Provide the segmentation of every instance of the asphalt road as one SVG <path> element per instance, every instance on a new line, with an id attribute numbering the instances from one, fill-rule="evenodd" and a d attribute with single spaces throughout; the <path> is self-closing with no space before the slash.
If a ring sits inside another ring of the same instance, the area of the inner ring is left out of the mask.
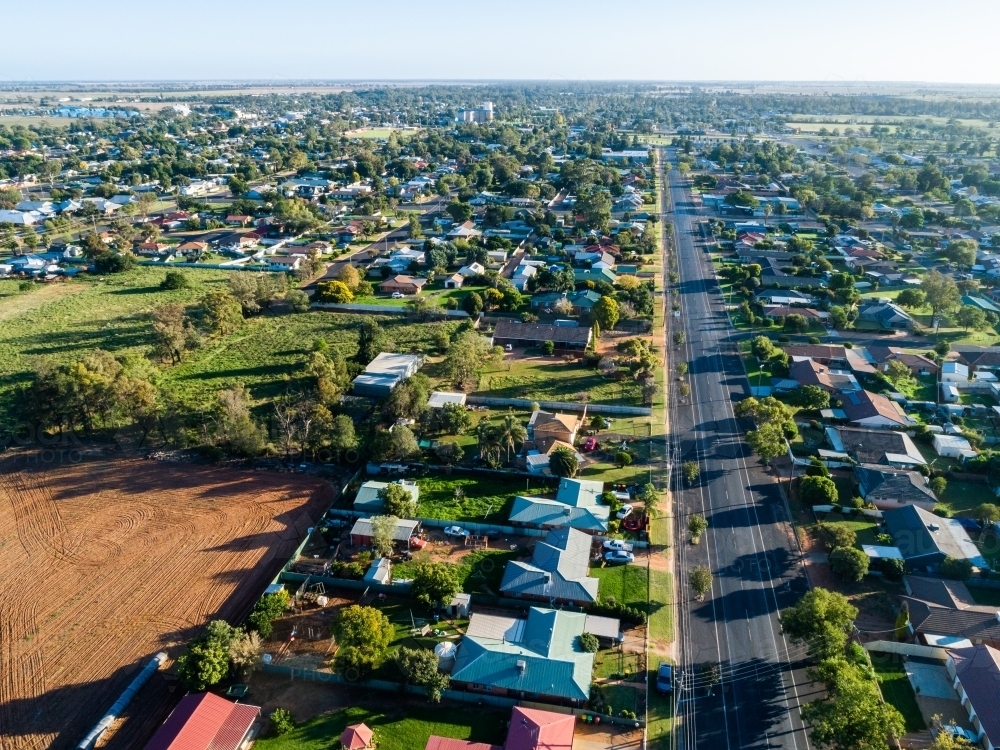
<path id="1" fill-rule="evenodd" d="M 673 459 L 680 630 L 677 748 L 686 749 L 734 750 L 738 748 L 790 748 L 808 750 L 810 745 L 800 718 L 800 704 L 817 696 L 804 677 L 803 649 L 786 641 L 780 630 L 777 614 L 808 590 L 797 547 L 787 521 L 787 511 L 775 482 L 748 449 L 733 413 L 733 404 L 749 394 L 749 388 L 707 252 L 702 244 L 697 212 L 678 172 L 669 172 L 669 198 L 664 220 L 674 224 L 674 241 L 679 260 L 681 317 L 687 343 L 672 349 L 673 362 L 687 361 L 691 394 L 672 406 L 670 432 Z M 695 565 L 707 565 L 714 575 L 712 589 L 703 601 L 695 600 L 688 583 L 688 572 Z M 690 514 L 701 513 L 710 524 L 699 545 L 689 544 L 686 526 Z M 680 463 L 697 460 L 701 475 L 691 487 L 684 486 Z M 706 663 L 718 669 L 718 683 L 704 671 Z"/>

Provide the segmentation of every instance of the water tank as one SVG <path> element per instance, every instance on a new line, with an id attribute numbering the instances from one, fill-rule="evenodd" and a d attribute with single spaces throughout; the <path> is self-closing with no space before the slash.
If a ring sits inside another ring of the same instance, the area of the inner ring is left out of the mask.
<path id="1" fill-rule="evenodd" d="M 435 646 L 434 651 L 439 660 L 438 665 L 440 670 L 449 674 L 454 666 L 457 649 L 455 643 L 450 641 L 442 641 Z"/>

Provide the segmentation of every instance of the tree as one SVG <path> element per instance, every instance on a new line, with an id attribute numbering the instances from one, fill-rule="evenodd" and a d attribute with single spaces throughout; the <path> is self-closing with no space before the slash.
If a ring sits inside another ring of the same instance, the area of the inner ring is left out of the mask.
<path id="1" fill-rule="evenodd" d="M 550 340 L 543 342 L 541 346 L 541 350 L 544 355 L 549 356 L 553 355 L 555 350 L 555 343 Z"/>
<path id="2" fill-rule="evenodd" d="M 260 666 L 263 647 L 263 643 L 260 634 L 254 631 L 245 631 L 238 629 L 233 633 L 228 652 L 230 661 L 244 680 Z"/>
<path id="3" fill-rule="evenodd" d="M 767 361 L 777 352 L 776 348 L 768 337 L 762 335 L 754 338 L 751 343 L 751 350 L 754 356 L 758 361 L 763 362 Z"/>
<path id="4" fill-rule="evenodd" d="M 394 548 L 395 541 L 394 536 L 398 523 L 398 517 L 390 515 L 379 515 L 372 517 L 371 522 L 372 531 L 371 542 L 373 551 L 377 556 L 384 557 L 388 557 L 392 555 Z"/>
<path id="5" fill-rule="evenodd" d="M 905 383 L 912 380 L 912 374 L 908 366 L 898 360 L 893 359 L 886 364 L 884 373 L 886 378 L 897 387 L 901 383 Z"/>
<path id="6" fill-rule="evenodd" d="M 472 418 L 468 410 L 460 404 L 454 403 L 448 403 L 441 407 L 429 410 L 427 417 L 427 427 L 429 432 L 441 433 L 451 435 L 459 435 L 469 429 L 472 424 Z"/>
<path id="7" fill-rule="evenodd" d="M 373 318 L 365 318 L 360 324 L 358 338 L 358 350 L 355 358 L 363 365 L 369 364 L 378 354 L 392 350 L 393 342 L 389 336 Z"/>
<path id="8" fill-rule="evenodd" d="M 623 468 L 630 465 L 633 461 L 632 455 L 626 451 L 616 451 L 614 459 L 615 463 L 618 468 Z"/>
<path id="9" fill-rule="evenodd" d="M 342 281 L 335 280 L 331 281 L 322 281 L 317 283 L 316 300 L 323 303 L 350 303 L 354 301 L 354 295 L 349 287 Z"/>
<path id="10" fill-rule="evenodd" d="M 445 209 L 455 222 L 460 224 L 471 219 L 474 211 L 473 207 L 469 204 L 455 200 L 449 202 Z"/>
<path id="11" fill-rule="evenodd" d="M 693 484 L 698 478 L 700 474 L 700 464 L 696 461 L 687 461 L 683 463 L 683 474 L 685 479 L 689 484 Z"/>
<path id="12" fill-rule="evenodd" d="M 889 750 L 889 736 L 901 737 L 905 729 L 904 717 L 890 704 L 883 701 L 877 682 L 863 669 L 841 657 L 824 660 L 810 675 L 825 684 L 828 695 L 803 706 L 802 718 L 811 725 L 810 736 L 816 746 L 833 750 Z"/>
<path id="13" fill-rule="evenodd" d="M 746 435 L 747 444 L 763 461 L 768 462 L 786 453 L 787 445 L 781 427 L 776 424 L 765 424 L 758 429 L 749 431 Z"/>
<path id="14" fill-rule="evenodd" d="M 992 503 L 981 503 L 974 511 L 973 517 L 985 528 L 1000 520 L 1000 506 Z"/>
<path id="15" fill-rule="evenodd" d="M 396 654 L 396 662 L 405 684 L 411 684 L 423 686 L 428 688 L 428 697 L 431 702 L 440 702 L 443 691 L 449 685 L 450 677 L 438 671 L 438 656 L 431 649 L 410 649 L 402 646 Z"/>
<path id="16" fill-rule="evenodd" d="M 208 293 L 201 299 L 199 312 L 207 330 L 211 333 L 219 335 L 227 335 L 238 330 L 244 324 L 243 311 L 239 301 L 229 292 L 222 290 L 217 290 Z"/>
<path id="17" fill-rule="evenodd" d="M 307 293 L 299 289 L 291 289 L 285 295 L 285 300 L 295 313 L 302 313 L 310 310 L 311 300 Z"/>
<path id="18" fill-rule="evenodd" d="M 847 525 L 836 523 L 821 523 L 819 526 L 820 530 L 827 534 L 833 539 L 834 547 L 853 547 L 857 539 L 857 533 Z"/>
<path id="19" fill-rule="evenodd" d="M 388 617 L 376 608 L 357 605 L 352 605 L 341 609 L 334 625 L 334 631 L 337 642 L 342 648 L 354 648 L 367 652 L 380 655 L 387 649 L 395 634 L 395 629 Z"/>
<path id="20" fill-rule="evenodd" d="M 432 607 L 442 603 L 446 604 L 461 588 L 453 566 L 442 563 L 421 563 L 415 570 L 410 594 L 426 606 Z"/>
<path id="21" fill-rule="evenodd" d="M 713 577 L 711 571 L 707 566 L 693 566 L 689 572 L 689 583 L 696 596 L 699 601 L 704 600 L 705 596 L 711 589 Z"/>
<path id="22" fill-rule="evenodd" d="M 248 395 L 241 383 L 218 393 L 216 410 L 218 439 L 229 447 L 230 451 L 237 455 L 252 457 L 257 455 L 264 449 L 264 436 L 258 425 L 253 421 L 248 403 Z"/>
<path id="23" fill-rule="evenodd" d="M 184 306 L 178 303 L 169 303 L 156 308 L 153 312 L 153 343 L 154 351 L 161 360 L 169 359 L 172 365 L 180 362 L 188 349 L 197 345 L 198 337 L 186 313 Z"/>
<path id="24" fill-rule="evenodd" d="M 382 501 L 382 511 L 386 514 L 402 518 L 411 518 L 416 514 L 417 503 L 410 492 L 400 484 L 393 482 L 380 489 L 377 494 Z"/>
<path id="25" fill-rule="evenodd" d="M 620 317 L 620 307 L 617 301 L 613 297 L 607 296 L 602 296 L 592 308 L 592 314 L 595 321 L 600 325 L 603 330 L 613 330 Z"/>
<path id="26" fill-rule="evenodd" d="M 684 344 L 686 340 L 685 331 L 678 331 L 673 334 L 672 340 L 675 346 L 680 346 Z"/>
<path id="27" fill-rule="evenodd" d="M 991 327 L 984 311 L 977 307 L 966 305 L 959 308 L 955 318 L 957 324 L 962 327 L 967 331 L 971 329 L 978 331 L 984 330 Z"/>
<path id="28" fill-rule="evenodd" d="M 699 514 L 694 514 L 689 517 L 687 527 L 691 537 L 692 543 L 697 544 L 708 527 L 708 522 L 706 518 Z"/>
<path id="29" fill-rule="evenodd" d="M 488 366 L 502 360 L 503 354 L 503 349 L 499 347 L 492 347 L 488 339 L 480 335 L 475 330 L 468 330 L 459 335 L 450 348 L 442 364 L 442 370 L 449 379 L 462 387 L 474 385 L 478 378 L 479 373 Z"/>
<path id="30" fill-rule="evenodd" d="M 800 407 L 805 410 L 821 410 L 829 407 L 830 401 L 830 397 L 828 393 L 817 385 L 806 385 L 791 391 L 789 400 L 795 405 Z"/>
<path id="31" fill-rule="evenodd" d="M 918 288 L 907 288 L 900 292 L 896 299 L 896 303 L 901 306 L 911 309 L 917 309 L 924 306 L 926 300 L 926 296 L 922 290 Z"/>
<path id="32" fill-rule="evenodd" d="M 163 280 L 160 284 L 160 290 L 176 290 L 188 288 L 189 284 L 187 277 L 184 273 L 177 271 L 167 271 Z"/>
<path id="33" fill-rule="evenodd" d="M 233 634 L 233 628 L 223 620 L 213 620 L 207 627 L 205 632 L 189 644 L 184 653 L 177 659 L 177 675 L 187 690 L 202 691 L 224 679 L 229 669 L 229 649 Z"/>
<path id="34" fill-rule="evenodd" d="M 595 653 L 599 650 L 600 646 L 599 640 L 595 635 L 585 632 L 578 637 L 578 640 L 581 650 L 587 653 Z"/>
<path id="35" fill-rule="evenodd" d="M 842 595 L 822 588 L 813 588 L 797 604 L 786 609 L 780 618 L 783 631 L 795 641 L 807 645 L 811 653 L 822 658 L 842 654 L 846 645 L 848 632 L 859 611 Z"/>
<path id="36" fill-rule="evenodd" d="M 454 442 L 441 442 L 435 448 L 435 454 L 442 463 L 447 464 L 456 464 L 460 462 L 464 455 L 464 451 L 458 443 Z"/>
<path id="37" fill-rule="evenodd" d="M 483 309 L 484 305 L 483 299 L 476 291 L 472 291 L 465 295 L 462 301 L 462 309 L 472 317 L 478 316 Z"/>
<path id="38" fill-rule="evenodd" d="M 867 555 L 861 550 L 853 547 L 835 547 L 830 554 L 829 560 L 832 571 L 846 581 L 859 582 L 868 574 L 869 562 Z"/>
<path id="39" fill-rule="evenodd" d="M 838 305 L 834 305 L 829 308 L 830 320 L 834 327 L 839 330 L 845 328 L 848 323 L 848 317 L 844 308 Z"/>
<path id="40" fill-rule="evenodd" d="M 373 448 L 373 455 L 377 461 L 400 461 L 405 460 L 419 453 L 419 446 L 413 433 L 408 427 L 401 425 L 395 427 L 390 431 L 380 431 L 376 436 Z"/>
<path id="41" fill-rule="evenodd" d="M 830 478 L 819 476 L 806 476 L 801 479 L 800 486 L 800 494 L 803 502 L 809 505 L 832 505 L 838 502 L 838 491 L 835 483 Z"/>
<path id="42" fill-rule="evenodd" d="M 293 715 L 290 710 L 280 707 L 273 709 L 269 716 L 271 730 L 275 736 L 281 736 L 291 731 L 295 728 L 295 724 Z"/>
<path id="43" fill-rule="evenodd" d="M 942 476 L 931 478 L 929 485 L 931 489 L 937 497 L 939 499 L 941 499 L 947 487 L 947 480 Z"/>
<path id="44" fill-rule="evenodd" d="M 944 255 L 952 262 L 961 267 L 970 267 L 975 264 L 978 247 L 976 242 L 972 240 L 954 240 L 949 243 Z"/>
<path id="45" fill-rule="evenodd" d="M 809 326 L 809 323 L 805 316 L 798 314 L 791 314 L 784 317 L 784 329 L 796 333 L 802 333 L 808 330 Z"/>
<path id="46" fill-rule="evenodd" d="M 272 621 L 281 617 L 291 604 L 291 597 L 288 591 L 283 588 L 276 592 L 263 595 L 255 604 L 253 609 L 247 619 L 246 625 L 249 630 L 259 633 L 264 640 L 269 637 L 273 630 Z"/>
<path id="47" fill-rule="evenodd" d="M 346 286 L 350 292 L 354 293 L 357 289 L 361 279 L 360 275 L 356 267 L 350 263 L 346 263 L 341 270 L 338 276 L 338 280 Z"/>
<path id="48" fill-rule="evenodd" d="M 957 307 L 961 299 L 961 294 L 954 280 L 942 274 L 936 270 L 931 270 L 924 277 L 919 288 L 924 292 L 927 303 L 931 306 L 934 317 Z"/>
<path id="49" fill-rule="evenodd" d="M 941 575 L 955 580 L 966 581 L 971 577 L 973 570 L 973 565 L 968 559 L 962 558 L 962 559 L 946 556 L 940 566 Z"/>
<path id="50" fill-rule="evenodd" d="M 578 470 L 578 460 L 575 452 L 571 449 L 567 447 L 559 447 L 550 454 L 550 460 L 549 464 L 550 470 L 554 475 L 561 477 L 574 477 Z"/>

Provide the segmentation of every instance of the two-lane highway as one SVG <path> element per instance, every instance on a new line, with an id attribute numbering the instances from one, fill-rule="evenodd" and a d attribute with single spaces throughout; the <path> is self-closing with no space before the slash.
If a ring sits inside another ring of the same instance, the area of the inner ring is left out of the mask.
<path id="1" fill-rule="evenodd" d="M 708 253 L 697 241 L 702 231 L 690 195 L 678 171 L 672 170 L 662 184 L 669 185 L 671 209 L 663 218 L 674 223 L 674 242 L 680 280 L 678 286 L 686 344 L 671 349 L 673 364 L 688 362 L 690 395 L 674 403 L 671 412 L 671 449 L 673 453 L 677 528 L 676 551 L 680 605 L 680 670 L 683 676 L 677 694 L 678 746 L 684 749 L 730 750 L 768 747 L 810 750 L 798 708 L 808 697 L 801 667 L 802 649 L 788 643 L 780 631 L 778 612 L 807 590 L 797 547 L 788 527 L 785 506 L 775 483 L 747 448 L 732 407 L 750 391 Z M 688 572 L 696 565 L 708 565 L 714 576 L 712 589 L 703 602 L 695 600 L 688 584 Z M 705 516 L 710 527 L 698 545 L 688 543 L 687 520 L 694 512 Z M 701 474 L 692 487 L 685 486 L 680 466 L 685 461 L 698 461 Z"/>

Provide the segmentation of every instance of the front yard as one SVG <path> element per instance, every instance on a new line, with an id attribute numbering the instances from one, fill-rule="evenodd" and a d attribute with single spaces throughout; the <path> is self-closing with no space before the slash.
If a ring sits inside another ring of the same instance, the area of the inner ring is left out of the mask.
<path id="1" fill-rule="evenodd" d="M 912 687 L 905 673 L 900 655 L 881 653 L 871 653 L 871 659 L 879 686 L 885 701 L 897 709 L 903 716 L 907 733 L 924 730 L 926 727 Z"/>
<path id="2" fill-rule="evenodd" d="M 603 567 L 592 567 L 589 572 L 590 576 L 598 579 L 599 583 L 598 593 L 601 600 L 613 600 L 618 603 L 639 608 L 645 611 L 649 598 L 648 574 L 645 568 L 634 565 L 619 565 Z"/>
<path id="3" fill-rule="evenodd" d="M 572 402 L 587 400 L 596 403 L 635 406 L 643 406 L 640 383 L 627 376 L 620 380 L 605 378 L 596 369 L 578 362 L 574 356 L 567 357 L 538 355 L 525 358 L 515 358 L 508 354 L 502 363 L 488 368 L 481 377 L 476 395 L 498 398 L 527 399 Z"/>

